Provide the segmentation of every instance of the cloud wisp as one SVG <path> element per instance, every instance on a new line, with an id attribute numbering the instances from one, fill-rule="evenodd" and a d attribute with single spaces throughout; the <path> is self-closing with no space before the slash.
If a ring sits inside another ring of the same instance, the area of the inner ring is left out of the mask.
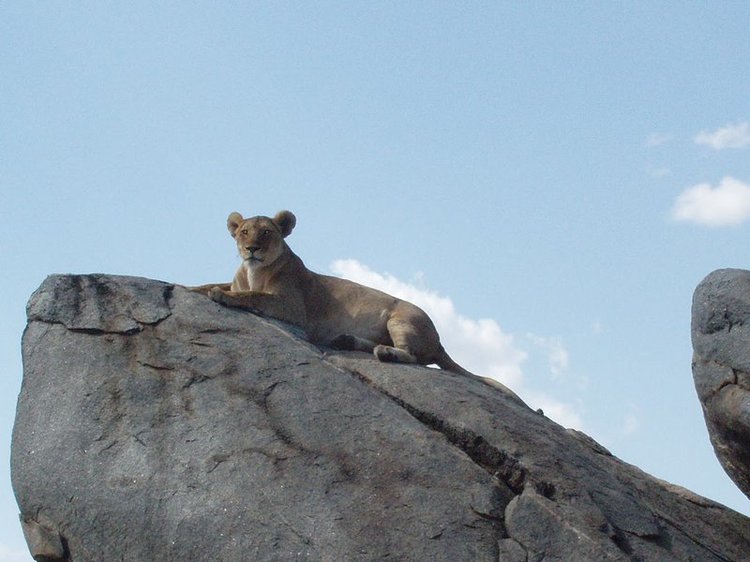
<path id="1" fill-rule="evenodd" d="M 701 183 L 686 189 L 677 198 L 671 212 L 672 218 L 677 221 L 687 222 L 710 227 L 721 227 L 738 225 L 750 219 L 750 185 L 731 177 L 724 177 L 715 188 L 707 183 Z"/>
<path id="2" fill-rule="evenodd" d="M 735 149 L 750 146 L 750 123 L 746 121 L 734 124 L 729 124 L 714 131 L 702 131 L 695 136 L 693 140 L 696 144 L 708 146 L 714 150 Z"/>
<path id="3" fill-rule="evenodd" d="M 527 339 L 546 354 L 549 369 L 553 378 L 559 378 L 568 367 L 569 363 L 569 354 L 567 350 L 560 339 L 555 337 L 544 337 L 528 333 Z"/>
<path id="4" fill-rule="evenodd" d="M 672 141 L 674 137 L 669 133 L 665 133 L 655 132 L 648 136 L 644 143 L 647 148 L 651 148 L 663 145 L 668 143 Z"/>
<path id="5" fill-rule="evenodd" d="M 583 429 L 582 417 L 574 407 L 559 401 L 542 391 L 527 387 L 524 380 L 522 365 L 528 358 L 528 353 L 521 348 L 515 336 L 504 331 L 494 319 L 472 319 L 458 313 L 451 299 L 424 288 L 400 280 L 389 274 L 379 274 L 354 259 L 336 260 L 331 266 L 331 271 L 337 275 L 409 301 L 423 309 L 432 319 L 440 334 L 442 343 L 456 361 L 471 372 L 498 380 L 527 400 L 530 406 L 543 409 L 545 413 L 563 426 Z M 553 376 L 559 377 L 568 364 L 568 354 L 559 339 L 525 335 L 528 339 L 545 353 Z"/>

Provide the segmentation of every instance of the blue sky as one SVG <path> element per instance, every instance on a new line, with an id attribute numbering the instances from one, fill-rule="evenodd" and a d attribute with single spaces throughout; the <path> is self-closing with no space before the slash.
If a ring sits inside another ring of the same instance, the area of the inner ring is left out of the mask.
<path id="1" fill-rule="evenodd" d="M 45 3 L 12 1 L 0 3 L 0 249 L 3 261 L 0 342 L 0 562 L 27 560 L 7 472 L 10 435 L 21 376 L 20 344 L 26 300 L 48 274 L 97 272 L 137 275 L 186 284 L 229 281 L 239 261 L 224 225 L 230 211 L 253 215 L 292 209 L 299 222 L 288 242 L 313 270 L 344 275 L 409 296 L 435 316 L 450 354 L 475 372 L 501 377 L 533 406 L 594 436 L 621 458 L 658 476 L 750 514 L 750 504 L 723 473 L 710 447 L 691 378 L 690 308 L 693 289 L 708 272 L 721 267 L 750 267 L 750 33 L 750 5 L 745 2 L 565 2 L 467 3 L 428 2 L 204 3 L 193 2 Z"/>

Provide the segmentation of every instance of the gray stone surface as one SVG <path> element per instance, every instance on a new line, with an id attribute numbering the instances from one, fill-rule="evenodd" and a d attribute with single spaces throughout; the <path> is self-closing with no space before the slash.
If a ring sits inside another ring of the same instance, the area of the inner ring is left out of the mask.
<path id="1" fill-rule="evenodd" d="M 725 269 L 714 272 L 701 282 L 694 294 L 692 314 L 692 337 L 694 350 L 693 367 L 694 382 L 701 402 L 710 438 L 717 456 L 725 470 L 746 496 L 750 497 L 750 271 L 734 269 Z"/>
<path id="2" fill-rule="evenodd" d="M 422 367 L 379 363 L 368 355 L 316 349 L 280 325 L 245 312 L 224 308 L 205 297 L 165 283 L 114 276 L 52 276 L 45 281 L 28 302 L 29 323 L 23 339 L 24 375 L 12 444 L 12 480 L 32 553 L 47 560 L 93 561 L 226 561 L 261 560 L 372 561 L 463 561 L 744 560 L 750 553 L 750 520 L 726 508 L 658 480 L 615 458 L 585 435 L 565 429 L 477 379 Z"/>

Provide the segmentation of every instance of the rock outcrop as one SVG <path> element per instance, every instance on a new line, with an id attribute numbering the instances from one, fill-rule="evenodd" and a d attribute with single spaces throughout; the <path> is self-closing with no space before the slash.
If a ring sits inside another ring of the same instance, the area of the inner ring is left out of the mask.
<path id="1" fill-rule="evenodd" d="M 692 314 L 692 337 L 694 350 L 693 369 L 694 381 L 703 410 L 710 438 L 716 454 L 725 470 L 746 496 L 750 497 L 750 270 L 725 269 L 714 272 L 701 282 L 694 294 Z"/>
<path id="2" fill-rule="evenodd" d="M 483 381 L 423 367 L 379 363 L 368 355 L 320 350 L 277 323 L 219 305 L 181 287 L 143 279 L 94 275 L 49 277 L 31 297 L 23 342 L 24 374 L 12 444 L 12 479 L 30 549 L 39 560 L 99 561 L 240 561 L 244 560 L 393 561 L 713 561 L 746 560 L 750 554 L 750 520 L 730 509 L 658 480 L 621 461 L 582 433 L 565 429 Z"/>

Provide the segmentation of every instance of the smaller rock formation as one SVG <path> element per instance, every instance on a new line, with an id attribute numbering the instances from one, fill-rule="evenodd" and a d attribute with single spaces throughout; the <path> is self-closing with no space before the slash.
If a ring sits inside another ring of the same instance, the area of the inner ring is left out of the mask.
<path id="1" fill-rule="evenodd" d="M 694 350 L 693 369 L 694 380 L 713 447 L 723 467 L 744 494 L 750 497 L 750 271 L 731 269 L 722 269 L 714 272 L 701 282 L 694 294 L 692 313 L 692 338 Z"/>

